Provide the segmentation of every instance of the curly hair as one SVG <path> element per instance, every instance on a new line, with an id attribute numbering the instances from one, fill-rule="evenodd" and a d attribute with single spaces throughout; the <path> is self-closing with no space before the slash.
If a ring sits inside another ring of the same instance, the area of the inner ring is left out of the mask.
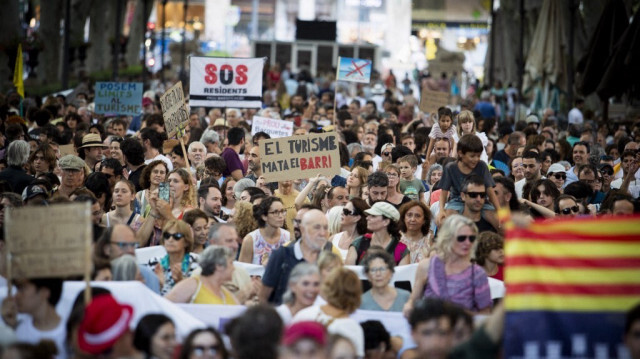
<path id="1" fill-rule="evenodd" d="M 363 266 L 364 273 L 368 275 L 370 271 L 370 266 L 372 261 L 376 259 L 380 259 L 384 261 L 391 273 L 395 273 L 395 259 L 391 254 L 384 250 L 372 250 L 370 249 L 365 257 L 361 263 L 359 264 Z"/>
<path id="2" fill-rule="evenodd" d="M 355 272 L 346 268 L 343 267 L 332 270 L 322 285 L 321 292 L 329 304 L 339 309 L 344 310 L 347 314 L 351 314 L 360 306 L 361 302 L 362 289 L 360 280 Z"/>
<path id="3" fill-rule="evenodd" d="M 428 207 L 421 202 L 416 201 L 412 201 L 404 204 L 400 207 L 399 212 L 400 212 L 399 229 L 401 232 L 406 233 L 407 231 L 407 227 L 405 221 L 405 216 L 409 210 L 415 207 L 420 207 L 422 210 L 424 218 L 424 222 L 421 228 L 421 232 L 423 236 L 428 234 L 430 230 L 431 218 L 431 212 Z"/>
<path id="4" fill-rule="evenodd" d="M 259 205 L 254 206 L 253 213 L 254 218 L 258 224 L 259 228 L 266 227 L 266 221 L 261 216 L 268 216 L 268 212 L 274 202 L 278 202 L 283 203 L 281 199 L 277 197 L 267 197 L 267 198 L 263 199 Z"/>
<path id="5" fill-rule="evenodd" d="M 183 207 L 192 206 L 196 203 L 195 198 L 195 186 L 192 179 L 191 175 L 186 169 L 182 168 L 172 170 L 169 174 L 170 175 L 174 173 L 178 174 L 181 179 L 187 186 L 187 190 L 183 194 L 180 205 Z"/>
<path id="6" fill-rule="evenodd" d="M 149 163 L 143 170 L 139 179 L 139 183 L 142 189 L 149 189 L 151 184 L 150 179 L 153 169 L 159 165 L 163 165 L 165 168 L 165 182 L 167 178 L 169 171 L 167 164 L 161 160 L 156 160 Z"/>
<path id="7" fill-rule="evenodd" d="M 244 238 L 247 234 L 253 231 L 258 228 L 258 224 L 253 215 L 253 205 L 249 202 L 237 201 L 234 207 L 235 211 L 233 218 L 233 222 L 236 226 L 236 229 L 240 238 Z"/>
<path id="8" fill-rule="evenodd" d="M 504 248 L 504 240 L 502 236 L 496 233 L 488 231 L 486 231 L 479 234 L 477 239 L 477 243 L 475 253 L 475 257 L 476 261 L 480 266 L 484 266 L 485 262 L 489 255 L 492 250 Z"/>

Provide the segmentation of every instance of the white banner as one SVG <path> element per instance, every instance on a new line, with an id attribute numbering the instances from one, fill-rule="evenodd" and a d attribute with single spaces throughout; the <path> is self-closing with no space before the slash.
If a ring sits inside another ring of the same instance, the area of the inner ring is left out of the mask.
<path id="1" fill-rule="evenodd" d="M 260 108 L 262 104 L 262 83 L 264 58 L 231 58 L 199 57 L 191 56 L 190 61 L 190 107 L 213 107 Z"/>
<path id="2" fill-rule="evenodd" d="M 259 132 L 264 132 L 268 134 L 273 138 L 288 137 L 293 135 L 293 131 L 294 123 L 291 121 L 281 120 L 258 116 L 254 116 L 253 118 L 251 134 L 252 136 Z"/>

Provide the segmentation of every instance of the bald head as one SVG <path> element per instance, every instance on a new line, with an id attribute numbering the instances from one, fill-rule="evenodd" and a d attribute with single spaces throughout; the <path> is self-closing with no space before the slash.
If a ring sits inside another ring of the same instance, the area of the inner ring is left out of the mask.
<path id="1" fill-rule="evenodd" d="M 117 258 L 125 254 L 130 254 L 135 256 L 135 249 L 137 248 L 138 244 L 137 240 L 136 240 L 134 231 L 127 225 L 121 224 L 117 224 L 113 227 L 110 239 L 111 253 L 111 258 Z"/>

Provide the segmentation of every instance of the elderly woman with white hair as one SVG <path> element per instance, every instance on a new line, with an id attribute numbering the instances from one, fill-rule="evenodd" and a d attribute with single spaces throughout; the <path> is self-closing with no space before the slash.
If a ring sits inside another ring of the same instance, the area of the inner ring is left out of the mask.
<path id="1" fill-rule="evenodd" d="M 475 250 L 475 241 L 479 231 L 472 219 L 456 214 L 446 218 L 437 235 L 436 242 L 437 254 L 421 261 L 418 266 L 411 298 L 404 307 L 405 314 L 410 312 L 413 306 L 413 302 L 423 297 L 437 297 L 460 305 L 469 311 L 480 314 L 489 314 L 492 304 L 490 290 L 487 275 L 483 268 L 471 262 L 471 257 Z"/>
<path id="2" fill-rule="evenodd" d="M 112 260 L 111 262 L 112 278 L 113 281 L 132 281 L 136 280 L 140 281 L 144 283 L 144 280 L 140 272 L 137 261 L 135 257 L 129 254 L 125 254 L 121 256 Z"/>
<path id="3" fill-rule="evenodd" d="M 275 308 L 285 325 L 289 324 L 294 316 L 301 310 L 313 305 L 320 291 L 321 283 L 319 268 L 314 264 L 306 262 L 301 262 L 294 267 L 289 276 L 288 287 L 283 296 L 283 304 Z"/>
<path id="4" fill-rule="evenodd" d="M 234 270 L 234 264 L 235 254 L 230 248 L 214 245 L 208 247 L 200 254 L 199 263 L 202 270 L 200 274 L 181 281 L 164 297 L 171 301 L 177 303 L 211 304 L 236 305 L 239 303 L 235 296 L 223 286 L 224 283 L 231 280 Z"/>
<path id="5" fill-rule="evenodd" d="M 207 153 L 213 153 L 219 155 L 222 151 L 220 147 L 220 137 L 218 133 L 214 130 L 208 127 L 203 133 L 199 141 L 206 147 Z"/>

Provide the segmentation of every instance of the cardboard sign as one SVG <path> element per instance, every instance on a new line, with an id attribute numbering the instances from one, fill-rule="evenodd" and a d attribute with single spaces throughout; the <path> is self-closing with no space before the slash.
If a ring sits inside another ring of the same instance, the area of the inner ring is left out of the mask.
<path id="1" fill-rule="evenodd" d="M 68 155 L 77 155 L 77 154 L 72 143 L 67 145 L 61 145 L 59 146 L 59 150 L 61 157 Z"/>
<path id="2" fill-rule="evenodd" d="M 273 182 L 313 177 L 320 174 L 330 178 L 340 173 L 339 136 L 334 132 L 319 134 L 311 134 L 304 136 L 296 136 L 273 139 L 260 140 L 259 143 L 262 172 L 267 182 Z"/>
<path id="3" fill-rule="evenodd" d="M 280 120 L 265 117 L 255 116 L 253 118 L 251 135 L 252 136 L 259 132 L 264 132 L 268 134 L 273 138 L 278 138 L 292 136 L 293 132 L 294 123 L 290 121 Z"/>
<path id="4" fill-rule="evenodd" d="M 171 138 L 175 136 L 178 129 L 185 127 L 189 120 L 189 109 L 184 100 L 184 94 L 181 80 L 163 94 L 163 95 L 160 99 L 161 108 L 162 108 L 165 125 L 165 130 L 169 138 Z"/>
<path id="5" fill-rule="evenodd" d="M 89 256 L 92 239 L 92 224 L 90 216 L 90 203 L 59 204 L 48 206 L 37 206 L 16 208 L 7 212 L 5 222 L 5 235 L 8 251 L 11 255 L 11 264 L 12 276 L 16 278 L 33 278 L 62 277 L 85 274 L 87 268 L 91 265 Z"/>
<path id="6" fill-rule="evenodd" d="M 437 112 L 438 108 L 449 105 L 449 100 L 450 94 L 447 92 L 429 90 L 425 88 L 422 92 L 421 95 L 419 107 L 422 112 L 427 113 L 433 113 Z"/>
<path id="7" fill-rule="evenodd" d="M 260 108 L 262 104 L 262 87 L 263 69 L 265 58 L 229 58 L 199 57 L 191 56 L 190 61 L 190 92 L 189 97 L 191 106 L 216 107 Z"/>
<path id="8" fill-rule="evenodd" d="M 97 82 L 95 86 L 95 113 L 103 114 L 129 115 L 133 116 L 141 114 L 142 110 L 143 83 L 105 82 Z"/>
<path id="9" fill-rule="evenodd" d="M 372 69 L 372 61 L 363 59 L 347 58 L 339 57 L 338 62 L 337 80 L 362 83 L 369 83 Z"/>

